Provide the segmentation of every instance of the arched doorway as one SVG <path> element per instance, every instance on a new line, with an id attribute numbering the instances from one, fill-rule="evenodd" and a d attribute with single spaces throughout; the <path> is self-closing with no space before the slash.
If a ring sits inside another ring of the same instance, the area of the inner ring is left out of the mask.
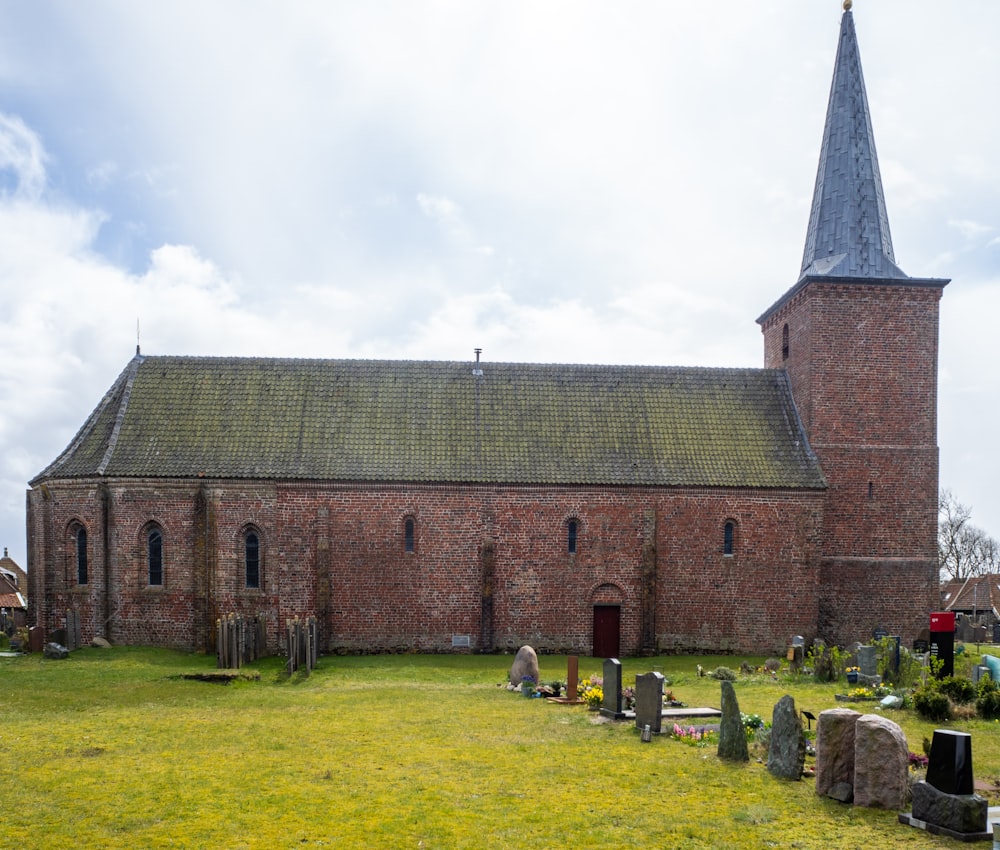
<path id="1" fill-rule="evenodd" d="M 592 594 L 593 616 L 593 657 L 604 658 L 617 658 L 620 652 L 621 611 L 622 597 L 621 589 L 614 585 L 604 584 L 595 589 Z"/>

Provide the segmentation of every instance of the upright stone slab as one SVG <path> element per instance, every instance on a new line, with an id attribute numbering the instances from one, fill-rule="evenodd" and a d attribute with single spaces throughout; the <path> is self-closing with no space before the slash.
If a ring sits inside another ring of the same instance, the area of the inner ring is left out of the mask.
<path id="1" fill-rule="evenodd" d="M 602 715 L 616 719 L 625 718 L 622 709 L 622 677 L 621 664 L 619 660 L 613 658 L 604 660 L 603 671 L 603 703 L 600 711 Z"/>
<path id="2" fill-rule="evenodd" d="M 867 714 L 858 718 L 855 727 L 854 803 L 859 806 L 889 809 L 901 809 L 905 805 L 908 791 L 908 748 L 906 738 L 898 724 L 882 716 Z"/>
<path id="3" fill-rule="evenodd" d="M 858 661 L 858 665 L 860 669 L 860 674 L 869 677 L 873 677 L 878 674 L 877 667 L 877 646 L 864 645 L 859 647 L 857 651 Z"/>
<path id="4" fill-rule="evenodd" d="M 855 766 L 855 725 L 861 713 L 845 708 L 835 708 L 822 711 L 817 721 L 816 764 L 816 794 L 823 796 L 829 796 L 842 802 L 852 802 Z"/>
<path id="5" fill-rule="evenodd" d="M 733 683 L 728 681 L 721 681 L 721 720 L 717 753 L 720 758 L 731 761 L 749 761 L 749 752 L 745 732 Z"/>
<path id="6" fill-rule="evenodd" d="M 661 730 L 663 706 L 664 678 L 662 674 L 658 672 L 636 675 L 635 698 L 636 727 L 643 731 L 648 725 L 652 734 L 659 734 Z"/>
<path id="7" fill-rule="evenodd" d="M 806 743 L 800 719 L 793 698 L 789 695 L 784 695 L 773 709 L 771 734 L 768 754 L 767 769 L 773 775 L 780 778 L 792 780 L 801 780 L 805 759 Z"/>
<path id="8" fill-rule="evenodd" d="M 939 790 L 947 794 L 962 795 L 969 795 L 974 792 L 971 743 L 971 734 L 949 730 L 939 729 L 934 731 L 928 762 L 926 781 Z"/>
<path id="9" fill-rule="evenodd" d="M 509 672 L 509 683 L 515 687 L 520 687 L 525 677 L 530 677 L 534 685 L 539 683 L 539 669 L 537 655 L 532 647 L 525 645 L 518 650 Z"/>
<path id="10" fill-rule="evenodd" d="M 28 637 L 29 651 L 34 653 L 43 651 L 45 640 L 45 632 L 43 627 L 37 625 L 30 628 L 28 632 Z"/>

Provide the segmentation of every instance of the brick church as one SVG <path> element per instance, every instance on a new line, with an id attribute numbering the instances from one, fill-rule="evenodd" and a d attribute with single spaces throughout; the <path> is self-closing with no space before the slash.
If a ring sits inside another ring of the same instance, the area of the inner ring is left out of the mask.
<path id="1" fill-rule="evenodd" d="M 937 605 L 937 383 L 938 303 L 947 280 L 908 277 L 894 258 L 852 14 L 843 16 L 800 277 L 758 319 L 764 338 L 764 368 L 699 368 L 500 363 L 335 360 L 144 356 L 137 351 L 64 452 L 30 482 L 27 501 L 30 620 L 52 632 L 76 611 L 83 641 L 99 635 L 116 642 L 211 650 L 218 616 L 264 614 L 272 650 L 287 619 L 315 614 L 324 651 L 494 651 L 529 643 L 538 649 L 600 656 L 703 651 L 767 654 L 782 650 L 795 634 L 842 643 L 868 639 L 877 627 L 912 641 Z"/>

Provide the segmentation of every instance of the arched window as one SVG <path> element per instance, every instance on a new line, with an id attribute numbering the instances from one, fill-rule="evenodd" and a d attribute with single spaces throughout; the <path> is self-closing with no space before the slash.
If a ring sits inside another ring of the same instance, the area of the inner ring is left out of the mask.
<path id="1" fill-rule="evenodd" d="M 735 541 L 735 524 L 732 520 L 725 522 L 724 528 L 723 555 L 730 556 L 734 555 Z"/>
<path id="2" fill-rule="evenodd" d="M 260 538 L 257 532 L 251 529 L 244 535 L 244 545 L 245 587 L 252 589 L 260 589 L 261 583 Z"/>
<path id="3" fill-rule="evenodd" d="M 783 325 L 782 334 L 782 359 L 787 360 L 789 353 L 789 328 L 787 323 Z"/>
<path id="4" fill-rule="evenodd" d="M 567 550 L 568 554 L 575 554 L 577 550 L 578 521 L 575 519 L 568 520 L 566 525 L 567 529 Z"/>
<path id="5" fill-rule="evenodd" d="M 79 585 L 88 585 L 88 564 L 87 541 L 87 532 L 82 526 L 78 526 L 75 535 L 75 556 L 77 583 Z"/>
<path id="6" fill-rule="evenodd" d="M 404 548 L 406 553 L 415 553 L 415 520 L 411 517 L 407 517 L 404 522 Z"/>
<path id="7" fill-rule="evenodd" d="M 153 527 L 148 531 L 146 542 L 148 574 L 148 586 L 163 586 L 163 564 L 162 533 L 158 527 Z"/>

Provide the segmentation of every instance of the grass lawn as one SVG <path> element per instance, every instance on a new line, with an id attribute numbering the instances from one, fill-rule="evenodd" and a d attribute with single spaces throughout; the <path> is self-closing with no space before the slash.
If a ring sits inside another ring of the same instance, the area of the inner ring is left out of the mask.
<path id="1" fill-rule="evenodd" d="M 35 655 L 0 659 L 0 795 L 0 848 L 253 848 L 320 847 L 460 848 L 555 847 L 809 848 L 954 847 L 956 842 L 897 824 L 895 812 L 861 809 L 816 797 L 812 780 L 791 783 L 770 777 L 763 764 L 730 765 L 717 760 L 714 747 L 698 749 L 662 736 L 645 745 L 632 724 L 604 722 L 582 706 L 559 706 L 501 689 L 512 656 L 392 656 L 324 657 L 311 676 L 285 676 L 280 658 L 248 666 L 262 678 L 223 685 L 182 679 L 181 674 L 214 668 L 214 657 L 121 647 L 109 650 L 81 649 L 62 662 Z M 814 715 L 832 706 L 845 683 L 819 685 L 806 678 L 750 676 L 735 683 L 741 710 L 770 719 L 774 704 L 786 692 Z M 623 660 L 623 680 L 656 668 L 664 673 L 677 697 L 689 705 L 719 706 L 719 682 L 696 676 L 696 664 L 739 666 L 740 658 L 665 657 Z M 972 719 L 947 725 L 973 734 L 974 774 L 982 780 L 1000 776 L 1000 725 Z M 909 711 L 892 712 L 916 752 L 935 727 Z M 541 657 L 542 680 L 565 679 L 565 656 Z M 580 676 L 600 675 L 602 661 L 580 658 Z"/>

